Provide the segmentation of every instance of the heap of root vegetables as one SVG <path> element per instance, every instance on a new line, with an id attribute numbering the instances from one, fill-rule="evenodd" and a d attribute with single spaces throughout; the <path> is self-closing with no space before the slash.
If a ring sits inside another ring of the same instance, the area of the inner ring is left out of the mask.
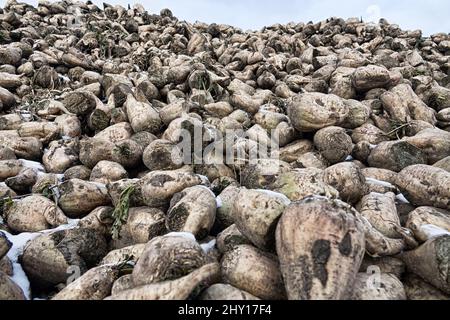
<path id="1" fill-rule="evenodd" d="M 448 299 L 450 294 L 450 35 L 443 33 L 423 38 L 421 31 L 404 31 L 383 19 L 378 24 L 333 18 L 317 23 L 280 24 L 246 32 L 228 25 L 189 23 L 175 18 L 170 10 L 162 10 L 159 15 L 146 12 L 140 4 L 128 9 L 105 4 L 103 9 L 90 2 L 40 1 L 37 7 L 10 0 L 0 9 L 0 299 Z M 220 158 L 216 153 L 200 152 L 203 161 L 185 162 L 186 150 L 180 148 L 185 132 L 202 132 L 188 143 L 198 161 L 198 148 L 226 145 L 233 151 L 230 158 Z M 252 158 L 253 149 L 269 144 L 268 157 Z M 232 132 L 232 139 L 225 139 L 225 133 Z"/>

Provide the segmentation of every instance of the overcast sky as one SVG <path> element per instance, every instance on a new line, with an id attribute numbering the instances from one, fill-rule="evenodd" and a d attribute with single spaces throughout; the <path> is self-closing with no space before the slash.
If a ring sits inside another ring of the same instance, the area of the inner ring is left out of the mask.
<path id="1" fill-rule="evenodd" d="M 399 24 L 403 29 L 421 29 L 425 35 L 441 32 L 450 33 L 450 0 L 342 0 L 338 1 L 334 0 L 143 0 L 139 1 L 129 0 L 104 0 L 111 4 L 120 4 L 126 7 L 128 4 L 141 3 L 150 13 L 158 13 L 163 8 L 169 8 L 178 18 L 192 22 L 198 21 L 230 24 L 244 29 L 259 29 L 264 26 L 276 23 L 319 21 L 332 16 L 345 18 L 352 17 L 361 17 L 366 21 L 377 21 L 382 16 L 390 22 Z M 28 3 L 36 4 L 38 0 L 24 0 Z M 103 0 L 93 0 L 101 7 Z M 0 4 L 4 4 L 6 0 L 0 0 Z"/>

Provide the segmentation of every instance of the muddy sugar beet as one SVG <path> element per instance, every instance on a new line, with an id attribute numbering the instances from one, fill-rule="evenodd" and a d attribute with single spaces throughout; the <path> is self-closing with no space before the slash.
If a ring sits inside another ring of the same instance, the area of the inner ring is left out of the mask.
<path id="1" fill-rule="evenodd" d="M 362 22 L 360 18 L 331 18 L 320 22 L 276 24 L 258 31 L 246 31 L 224 24 L 191 23 L 177 19 L 168 8 L 158 13 L 146 11 L 141 5 L 123 6 L 66 1 L 40 1 L 37 7 L 10 0 L 0 10 L 0 299 L 107 300 L 140 299 L 240 300 L 289 299 L 314 300 L 321 299 L 386 300 L 449 299 L 450 175 L 450 35 L 442 33 L 423 38 L 421 31 L 406 31 L 382 18 L 378 24 Z"/>
<path id="2" fill-rule="evenodd" d="M 331 200 L 324 198 L 309 197 L 299 202 L 291 204 L 284 212 L 277 227 L 276 236 L 277 251 L 280 262 L 280 266 L 289 299 L 348 299 L 352 291 L 357 271 L 364 255 L 364 232 L 360 222 L 348 206 L 338 200 Z"/>

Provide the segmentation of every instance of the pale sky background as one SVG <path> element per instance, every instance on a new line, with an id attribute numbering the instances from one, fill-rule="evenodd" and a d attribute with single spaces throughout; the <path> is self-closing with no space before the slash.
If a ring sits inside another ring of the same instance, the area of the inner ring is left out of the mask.
<path id="1" fill-rule="evenodd" d="M 105 0 L 110 4 L 120 4 L 125 7 L 129 4 L 140 3 L 151 13 L 158 13 L 163 8 L 169 8 L 180 19 L 192 22 L 199 21 L 210 23 L 214 22 L 228 24 L 245 29 L 256 29 L 276 23 L 320 21 L 332 16 L 345 18 L 352 17 L 361 17 L 366 21 L 378 21 L 380 17 L 386 18 L 389 22 L 398 24 L 404 29 L 410 30 L 421 29 L 425 35 L 441 32 L 450 33 L 450 0 L 350 0 L 257 0 L 143 0 L 139 1 L 129 0 Z M 25 2 L 36 5 L 38 0 L 25 0 Z M 93 2 L 102 7 L 102 1 L 94 0 Z M 6 1 L 0 0 L 0 5 L 3 6 Z"/>

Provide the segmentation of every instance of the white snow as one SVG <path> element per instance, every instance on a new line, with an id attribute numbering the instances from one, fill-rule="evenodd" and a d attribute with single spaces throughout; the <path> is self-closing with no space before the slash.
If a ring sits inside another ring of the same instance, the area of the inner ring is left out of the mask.
<path id="1" fill-rule="evenodd" d="M 216 199 L 216 206 L 217 208 L 221 208 L 223 205 L 222 199 L 219 197 L 221 196 L 217 196 Z"/>
<path id="2" fill-rule="evenodd" d="M 70 78 L 66 76 L 59 74 L 58 73 L 59 78 L 65 83 L 66 83 L 70 82 Z"/>
<path id="3" fill-rule="evenodd" d="M 172 232 L 165 235 L 163 236 L 166 237 L 181 237 L 191 241 L 196 241 L 196 239 L 194 235 L 192 233 L 188 232 Z"/>
<path id="4" fill-rule="evenodd" d="M 0 182 L 0 187 L 7 187 L 7 186 L 5 182 Z"/>
<path id="5" fill-rule="evenodd" d="M 56 205 L 60 204 L 59 203 L 59 200 L 61 196 L 61 193 L 59 187 L 56 185 L 49 187 L 53 194 L 53 197 L 55 201 Z"/>
<path id="6" fill-rule="evenodd" d="M 366 177 L 366 182 L 367 182 L 379 185 L 390 188 L 395 188 L 395 186 L 388 182 Z"/>
<path id="7" fill-rule="evenodd" d="M 33 118 L 32 114 L 29 111 L 21 110 L 19 114 L 22 119 L 26 121 L 31 121 Z"/>
<path id="8" fill-rule="evenodd" d="M 45 168 L 44 167 L 41 163 L 33 161 L 23 159 L 19 159 L 19 160 L 25 168 L 29 168 L 33 169 L 37 172 L 45 172 Z"/>
<path id="9" fill-rule="evenodd" d="M 215 247 L 216 243 L 216 239 L 214 239 L 206 243 L 204 243 L 200 245 L 205 253 L 207 253 L 213 249 Z"/>
<path id="10" fill-rule="evenodd" d="M 281 193 L 275 192 L 270 190 L 262 189 L 256 189 L 255 191 L 261 192 L 273 197 L 275 197 L 280 199 L 286 204 L 284 205 L 288 205 L 291 203 L 290 199 L 283 194 Z"/>
<path id="11" fill-rule="evenodd" d="M 64 135 L 61 137 L 62 140 L 67 141 L 71 141 L 72 139 L 72 137 Z"/>
<path id="12" fill-rule="evenodd" d="M 52 233 L 57 231 L 73 229 L 79 225 L 80 219 L 68 219 L 68 223 L 63 225 L 61 225 L 53 229 L 49 229 L 47 230 L 41 231 L 41 233 L 46 234 Z"/>
<path id="13" fill-rule="evenodd" d="M 5 231 L 2 231 L 8 239 L 12 244 L 12 246 L 8 252 L 7 257 L 11 260 L 13 267 L 13 275 L 14 276 L 10 277 L 23 291 L 27 299 L 30 299 L 30 284 L 28 279 L 22 267 L 18 262 L 18 258 L 23 252 L 24 248 L 29 241 L 41 235 L 51 233 L 62 230 L 73 229 L 78 225 L 79 219 L 69 219 L 67 224 L 55 228 L 32 233 L 26 232 L 21 233 L 17 235 L 13 235 Z"/>
<path id="14" fill-rule="evenodd" d="M 27 242 L 35 238 L 41 234 L 37 233 L 22 233 L 18 235 L 14 236 L 4 231 L 9 241 L 13 244 L 11 248 L 7 254 L 8 258 L 11 260 L 13 268 L 13 276 L 10 277 L 22 290 L 26 298 L 26 299 L 30 299 L 30 284 L 28 279 L 22 267 L 18 262 L 18 258 L 22 253 L 25 246 Z"/>
<path id="15" fill-rule="evenodd" d="M 25 298 L 29 300 L 30 298 L 31 291 L 30 290 L 30 283 L 22 267 L 18 262 L 14 262 L 13 264 L 12 262 L 13 270 L 13 276 L 10 277 L 11 280 L 19 286 L 22 290 L 25 296 Z"/>
<path id="16" fill-rule="evenodd" d="M 194 241 L 198 243 L 198 242 L 193 234 L 189 232 L 172 232 L 162 236 L 165 237 L 181 237 L 186 239 L 190 241 Z M 215 247 L 216 241 L 215 239 L 214 239 L 206 243 L 200 244 L 199 244 L 205 253 L 207 253 Z"/>
<path id="17" fill-rule="evenodd" d="M 106 185 L 102 183 L 93 181 L 88 181 L 88 182 L 93 184 L 100 188 L 106 188 Z"/>
<path id="18" fill-rule="evenodd" d="M 303 200 L 330 200 L 328 197 L 320 195 L 312 195 L 305 197 Z"/>
<path id="19" fill-rule="evenodd" d="M 108 267 L 114 267 L 118 265 L 118 262 L 111 262 L 113 263 L 102 264 L 96 267 L 93 268 Z M 126 262 L 127 265 L 131 265 L 135 266 L 135 262 L 130 260 Z"/>
<path id="20" fill-rule="evenodd" d="M 210 181 L 209 181 L 208 177 L 204 176 L 205 175 L 196 174 L 202 181 L 202 185 L 210 185 Z"/>
<path id="21" fill-rule="evenodd" d="M 401 192 L 400 194 L 396 195 L 396 198 L 399 202 L 404 203 L 410 203 Z"/>
<path id="22" fill-rule="evenodd" d="M 437 226 L 430 224 L 425 224 L 427 225 L 422 225 L 420 226 L 420 230 L 427 236 L 428 240 L 444 235 L 450 235 L 450 232 Z"/>
<path id="23" fill-rule="evenodd" d="M 345 160 L 347 162 L 355 160 L 354 159 L 350 154 Z"/>

